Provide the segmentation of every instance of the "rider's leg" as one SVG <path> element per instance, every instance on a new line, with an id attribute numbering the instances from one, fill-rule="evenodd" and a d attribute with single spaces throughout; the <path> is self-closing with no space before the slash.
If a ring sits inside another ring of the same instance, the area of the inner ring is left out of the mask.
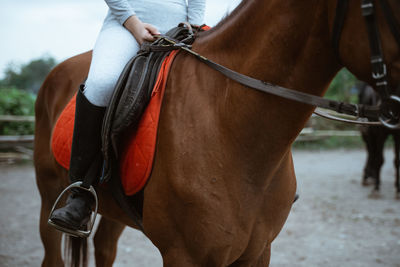
<path id="1" fill-rule="evenodd" d="M 96 182 L 102 162 L 100 155 L 101 141 L 101 134 L 102 120 L 105 112 L 105 108 L 91 104 L 80 89 L 77 94 L 76 99 L 76 111 L 70 164 L 69 177 L 71 182 L 84 181 L 90 185 Z M 88 221 L 90 217 L 92 204 L 94 200 L 92 195 L 85 190 L 78 188 L 73 188 L 67 200 L 66 206 L 54 211 L 50 219 L 56 224 L 69 229 L 76 230 L 82 229 Z M 95 172 L 88 175 L 89 168 L 94 168 Z"/>
<path id="2" fill-rule="evenodd" d="M 109 102 L 115 85 L 121 72 L 126 64 L 137 52 L 139 47 L 133 36 L 122 26 L 118 23 L 112 21 L 104 25 L 98 38 L 93 52 L 93 56 L 87 81 L 86 86 L 81 88 L 77 95 L 74 131 L 71 154 L 70 171 L 69 173 L 71 182 L 82 181 L 86 188 L 97 183 L 101 167 L 101 130 L 105 109 Z M 54 224 L 73 230 L 83 230 L 90 217 L 94 199 L 90 192 L 79 188 L 74 188 L 71 194 L 68 198 L 66 206 L 56 210 L 52 213 L 50 218 Z M 88 175 L 89 168 L 96 171 L 90 171 Z"/>

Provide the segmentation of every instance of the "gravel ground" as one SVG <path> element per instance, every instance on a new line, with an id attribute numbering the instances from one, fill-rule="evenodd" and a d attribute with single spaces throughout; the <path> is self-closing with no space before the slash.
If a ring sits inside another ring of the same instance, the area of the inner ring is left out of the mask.
<path id="1" fill-rule="evenodd" d="M 371 189 L 360 185 L 361 170 L 365 160 L 365 152 L 360 150 L 336 150 L 334 151 L 294 151 L 294 159 L 299 187 L 300 198 L 294 205 L 291 213 L 281 233 L 273 244 L 271 266 L 285 266 L 364 267 L 375 266 L 400 267 L 400 201 L 395 199 L 393 159 L 393 152 L 389 150 L 385 151 L 386 162 L 382 174 L 381 196 L 377 198 L 369 197 Z M 0 267 L 31 266 L 40 266 L 43 250 L 38 231 L 38 223 L 40 204 L 39 194 L 36 187 L 33 168 L 31 163 L 15 165 L 5 164 L 0 165 Z M 161 267 L 162 263 L 160 255 L 155 247 L 138 231 L 126 228 L 120 240 L 118 254 L 114 266 L 121 267 L 131 266 L 136 267 L 142 266 Z M 90 266 L 94 266 L 92 257 Z"/>

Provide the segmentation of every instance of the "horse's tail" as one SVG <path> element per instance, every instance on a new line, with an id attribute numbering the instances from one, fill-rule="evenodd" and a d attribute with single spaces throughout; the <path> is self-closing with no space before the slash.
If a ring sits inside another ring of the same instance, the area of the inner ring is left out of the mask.
<path id="1" fill-rule="evenodd" d="M 88 265 L 88 255 L 87 242 L 87 238 L 82 238 L 66 235 L 65 237 L 64 258 L 66 266 L 75 267 L 87 267 Z"/>

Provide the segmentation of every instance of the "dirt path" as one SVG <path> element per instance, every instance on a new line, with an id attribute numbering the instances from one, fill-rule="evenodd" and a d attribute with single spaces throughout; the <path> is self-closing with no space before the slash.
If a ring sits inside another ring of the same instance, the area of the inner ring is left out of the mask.
<path id="1" fill-rule="evenodd" d="M 325 152 L 294 151 L 294 159 L 299 187 L 300 199 L 294 205 L 284 229 L 273 244 L 271 266 L 278 266 L 371 267 L 377 266 L 400 267 L 400 201 L 394 199 L 394 175 L 392 150 L 385 152 L 386 161 L 382 175 L 381 199 L 367 198 L 371 189 L 360 186 L 361 171 L 365 158 L 364 152 L 356 150 L 337 150 Z M 35 184 L 32 164 L 22 165 L 0 165 L 0 267 L 31 266 L 40 266 L 43 253 L 38 231 L 38 221 L 40 205 L 40 198 Z M 119 249 L 115 267 L 139 266 L 162 267 L 161 258 L 156 248 L 138 230 L 126 229 L 119 243 Z M 92 258 L 90 266 L 94 266 Z"/>

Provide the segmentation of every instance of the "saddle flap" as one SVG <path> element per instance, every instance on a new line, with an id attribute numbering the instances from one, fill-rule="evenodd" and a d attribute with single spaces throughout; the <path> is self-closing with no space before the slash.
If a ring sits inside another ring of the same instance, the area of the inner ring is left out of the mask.
<path id="1" fill-rule="evenodd" d="M 159 69 L 159 64 L 165 56 L 158 54 L 152 53 L 147 56 L 138 56 L 135 60 L 130 75 L 129 75 L 124 89 L 121 95 L 119 103 L 116 108 L 113 122 L 111 128 L 112 134 L 116 134 L 120 133 L 134 124 L 139 120 L 151 96 L 151 93 L 155 79 Z"/>

